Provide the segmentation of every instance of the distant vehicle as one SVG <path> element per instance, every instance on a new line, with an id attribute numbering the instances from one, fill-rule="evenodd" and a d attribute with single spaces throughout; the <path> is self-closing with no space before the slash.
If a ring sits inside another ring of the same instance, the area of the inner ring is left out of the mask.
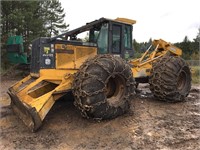
<path id="1" fill-rule="evenodd" d="M 15 35 L 13 36 L 9 36 L 6 43 L 6 49 L 7 59 L 9 63 L 14 64 L 29 64 L 27 52 L 25 52 L 23 44 L 23 37 L 19 35 Z"/>

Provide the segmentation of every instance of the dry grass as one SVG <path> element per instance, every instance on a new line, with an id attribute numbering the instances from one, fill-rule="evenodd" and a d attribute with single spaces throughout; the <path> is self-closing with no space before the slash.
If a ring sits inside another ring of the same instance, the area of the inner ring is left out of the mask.
<path id="1" fill-rule="evenodd" d="M 192 77 L 192 83 L 196 84 L 200 84 L 200 66 L 193 66 L 191 67 Z"/>

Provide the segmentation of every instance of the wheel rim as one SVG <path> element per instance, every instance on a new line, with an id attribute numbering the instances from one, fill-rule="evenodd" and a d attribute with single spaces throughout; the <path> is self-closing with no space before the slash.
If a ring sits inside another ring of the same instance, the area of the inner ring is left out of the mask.
<path id="1" fill-rule="evenodd" d="M 109 78 L 107 83 L 106 86 L 106 93 L 107 101 L 110 105 L 115 106 L 121 105 L 120 104 L 122 101 L 121 100 L 123 97 L 125 90 L 125 82 L 124 78 L 119 75 L 115 75 L 115 77 L 111 77 Z"/>
<path id="2" fill-rule="evenodd" d="M 182 72 L 180 73 L 178 78 L 177 87 L 180 92 L 183 92 L 186 86 L 187 75 L 186 74 L 184 71 L 180 71 Z"/>

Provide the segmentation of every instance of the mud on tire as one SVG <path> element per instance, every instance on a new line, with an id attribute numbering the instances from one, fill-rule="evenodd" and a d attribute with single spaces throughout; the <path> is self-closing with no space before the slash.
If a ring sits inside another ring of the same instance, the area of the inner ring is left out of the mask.
<path id="1" fill-rule="evenodd" d="M 181 57 L 173 56 L 166 56 L 162 58 L 159 61 L 154 63 L 151 72 L 150 79 L 149 77 L 150 89 L 155 97 L 161 100 L 171 102 L 176 102 L 183 101 L 187 95 L 188 95 L 191 88 L 191 74 L 190 69 L 188 65 Z"/>
<path id="2" fill-rule="evenodd" d="M 88 60 L 82 65 L 77 73 L 76 73 L 72 87 L 75 100 L 74 105 L 80 110 L 83 117 L 89 118 L 100 119 L 98 120 L 105 119 L 109 119 L 114 118 L 126 112 L 129 108 L 129 101 L 131 97 L 135 91 L 135 82 L 132 75 L 132 72 L 128 64 L 123 61 L 120 57 L 115 57 L 111 55 L 98 55 L 93 58 Z"/>

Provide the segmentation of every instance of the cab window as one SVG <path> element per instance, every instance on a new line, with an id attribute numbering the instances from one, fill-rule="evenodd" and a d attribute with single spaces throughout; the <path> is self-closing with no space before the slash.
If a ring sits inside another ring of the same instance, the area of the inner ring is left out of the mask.
<path id="1" fill-rule="evenodd" d="M 99 53 L 101 54 L 105 54 L 108 53 L 108 23 L 104 24 L 103 24 L 100 30 L 100 33 L 99 33 L 97 41 Z"/>
<path id="2" fill-rule="evenodd" d="M 132 47 L 131 35 L 132 29 L 131 31 L 131 26 L 125 25 L 124 34 L 124 41 L 125 49 L 131 49 Z"/>
<path id="3" fill-rule="evenodd" d="M 120 43 L 121 39 L 121 35 L 120 37 L 121 33 L 121 26 L 117 25 L 113 25 L 112 28 L 112 52 L 115 53 L 120 53 L 121 49 L 121 41 Z"/>

